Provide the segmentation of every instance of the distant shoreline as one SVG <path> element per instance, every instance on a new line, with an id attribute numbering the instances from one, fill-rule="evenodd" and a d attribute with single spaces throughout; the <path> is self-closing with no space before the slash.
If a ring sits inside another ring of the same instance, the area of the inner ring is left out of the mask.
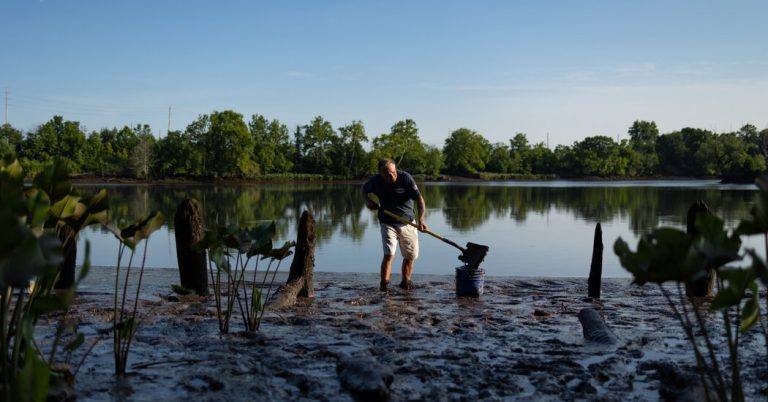
<path id="1" fill-rule="evenodd" d="M 320 177 L 312 178 L 298 175 L 294 178 L 288 177 L 268 177 L 249 179 L 203 179 L 181 178 L 147 179 L 139 179 L 119 177 L 107 177 L 85 176 L 72 177 L 71 181 L 75 184 L 86 185 L 114 184 L 119 185 L 194 185 L 227 184 L 237 185 L 263 183 L 360 183 L 365 182 L 365 178 L 357 179 Z M 481 183 L 486 182 L 526 182 L 537 181 L 544 182 L 559 181 L 592 182 L 647 181 L 721 180 L 724 184 L 730 182 L 714 176 L 698 177 L 663 176 L 624 176 L 602 177 L 595 176 L 566 178 L 560 177 L 535 177 L 537 176 L 497 179 L 447 175 L 433 178 L 416 177 L 416 181 L 436 183 L 471 182 Z"/>

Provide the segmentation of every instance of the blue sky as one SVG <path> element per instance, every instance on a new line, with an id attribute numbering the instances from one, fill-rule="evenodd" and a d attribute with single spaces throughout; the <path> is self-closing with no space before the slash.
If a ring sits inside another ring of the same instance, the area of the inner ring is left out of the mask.
<path id="1" fill-rule="evenodd" d="M 355 120 L 364 122 L 369 139 L 386 132 L 397 120 L 415 119 L 423 142 L 441 147 L 451 131 L 463 127 L 476 130 L 492 142 L 505 142 L 521 131 L 533 143 L 549 140 L 552 147 L 594 135 L 623 136 L 634 120 L 654 120 L 663 134 L 688 126 L 724 132 L 752 123 L 761 129 L 768 126 L 768 1 L 293 1 L 30 1 L 2 0 L 0 12 L 0 90 L 8 92 L 8 123 L 28 131 L 57 114 L 80 122 L 89 130 L 141 123 L 150 125 L 160 137 L 166 133 L 171 106 L 171 130 L 182 130 L 200 115 L 231 108 L 247 118 L 257 113 L 293 126 L 306 124 L 319 114 L 338 128 Z"/>

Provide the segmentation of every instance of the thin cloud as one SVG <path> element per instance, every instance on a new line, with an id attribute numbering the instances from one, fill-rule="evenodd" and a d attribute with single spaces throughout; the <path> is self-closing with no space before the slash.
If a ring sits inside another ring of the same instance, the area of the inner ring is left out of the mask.
<path id="1" fill-rule="evenodd" d="M 494 84 L 457 84 L 453 85 L 426 85 L 426 87 L 430 87 L 435 90 L 457 92 L 492 93 L 520 93 L 543 92 L 549 92 L 561 88 L 558 86 L 549 84 L 533 85 L 516 85 Z"/>
<path id="2" fill-rule="evenodd" d="M 312 78 L 316 77 L 316 75 L 312 73 L 300 71 L 289 71 L 284 74 L 289 77 L 304 78 Z"/>
<path id="3" fill-rule="evenodd" d="M 651 62 L 645 62 L 638 65 L 634 65 L 621 67 L 613 71 L 619 75 L 636 75 L 640 74 L 645 75 L 652 72 L 656 71 L 656 67 L 655 63 Z"/>

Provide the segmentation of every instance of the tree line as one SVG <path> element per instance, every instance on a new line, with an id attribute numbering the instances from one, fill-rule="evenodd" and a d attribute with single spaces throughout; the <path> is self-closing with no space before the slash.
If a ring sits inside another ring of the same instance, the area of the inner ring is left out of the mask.
<path id="1" fill-rule="evenodd" d="M 715 176 L 732 180 L 749 180 L 766 171 L 768 152 L 768 128 L 759 131 L 754 125 L 748 124 L 733 132 L 718 133 L 693 127 L 661 135 L 654 121 L 636 121 L 627 129 L 628 138 L 619 141 L 607 136 L 589 136 L 570 145 L 559 145 L 552 149 L 542 142 L 531 144 L 524 133 L 517 133 L 507 142 L 490 143 L 482 134 L 467 128 L 455 129 L 444 142 L 442 149 L 422 142 L 416 123 L 410 119 L 397 121 L 388 132 L 372 138 L 367 151 L 364 145 L 370 142 L 363 123 L 357 120 L 339 128 L 318 115 L 308 124 L 296 126 L 292 131 L 280 121 L 255 114 L 246 122 L 242 114 L 227 110 L 200 116 L 182 131 L 171 131 L 163 138 L 156 138 L 148 124 L 103 129 L 86 133 L 80 123 L 57 116 L 25 133 L 8 124 L 0 126 L 0 154 L 14 153 L 28 172 L 34 174 L 58 157 L 69 160 L 73 172 L 102 177 L 127 177 L 141 179 L 191 178 L 196 179 L 247 179 L 275 175 L 309 174 L 345 178 L 360 178 L 374 173 L 377 161 L 384 156 L 394 159 L 399 167 L 414 174 L 436 177 L 442 174 L 491 178 L 533 177 L 538 176 L 574 178 L 581 177 L 638 177 L 671 176 L 692 177 Z"/>

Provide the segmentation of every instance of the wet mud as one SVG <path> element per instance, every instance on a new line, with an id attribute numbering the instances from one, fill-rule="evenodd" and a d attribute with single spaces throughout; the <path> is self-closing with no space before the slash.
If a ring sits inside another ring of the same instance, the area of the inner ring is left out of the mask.
<path id="1" fill-rule="evenodd" d="M 244 334 L 239 320 L 233 319 L 231 334 L 220 335 L 213 302 L 192 296 L 174 296 L 169 285 L 179 282 L 173 270 L 151 270 L 147 274 L 139 305 L 143 319 L 131 348 L 126 377 L 114 377 L 111 321 L 113 275 L 109 269 L 95 269 L 80 291 L 75 304 L 67 317 L 69 335 L 79 330 L 86 335 L 86 345 L 71 356 L 72 370 L 90 344 L 97 342 L 78 370 L 71 390 L 79 401 L 123 400 L 127 401 L 190 400 L 202 401 L 367 400 L 567 400 L 697 400 L 702 396 L 691 348 L 660 292 L 652 287 L 638 288 L 625 279 L 604 279 L 602 297 L 598 302 L 587 298 L 587 279 L 486 278 L 484 294 L 478 299 L 456 298 L 453 277 L 414 275 L 415 290 L 404 291 L 394 286 L 388 293 L 378 291 L 378 275 L 315 273 L 315 300 L 265 314 L 259 334 Z M 743 337 L 742 359 L 748 399 L 766 399 L 766 366 L 763 336 L 755 330 Z M 595 308 L 618 340 L 613 345 L 584 340 L 578 314 L 582 308 Z M 40 345 L 51 339 L 56 316 L 40 323 Z M 727 365 L 726 345 L 719 341 L 723 365 Z M 716 329 L 720 316 L 708 317 Z"/>

